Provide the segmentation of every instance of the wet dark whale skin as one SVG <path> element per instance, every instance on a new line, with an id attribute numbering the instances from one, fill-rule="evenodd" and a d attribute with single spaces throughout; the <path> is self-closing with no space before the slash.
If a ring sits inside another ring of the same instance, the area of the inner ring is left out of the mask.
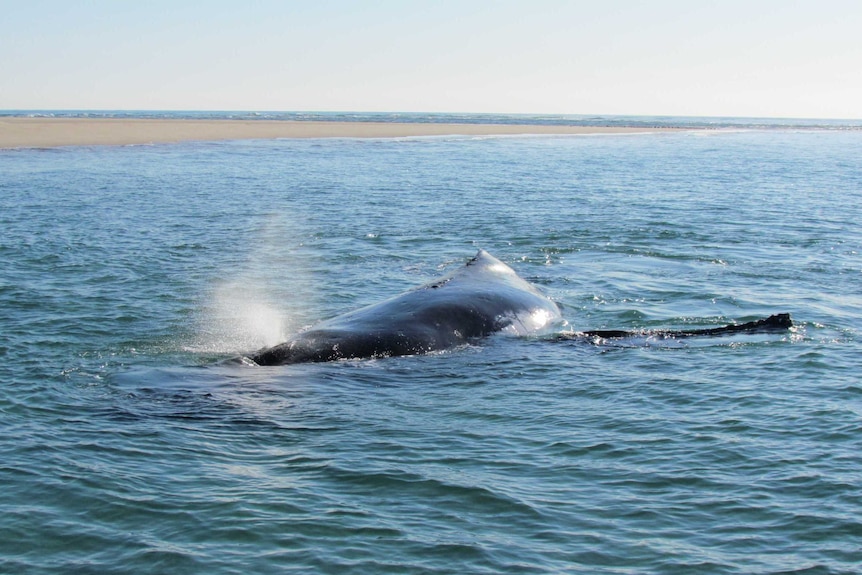
<path id="1" fill-rule="evenodd" d="M 382 302 L 332 318 L 295 335 L 285 342 L 252 355 L 249 359 L 262 366 L 325 361 L 420 354 L 452 348 L 498 332 L 526 335 L 541 332 L 561 323 L 562 319 L 559 307 L 535 287 L 521 278 L 509 266 L 481 249 L 467 264 L 448 275 Z"/>

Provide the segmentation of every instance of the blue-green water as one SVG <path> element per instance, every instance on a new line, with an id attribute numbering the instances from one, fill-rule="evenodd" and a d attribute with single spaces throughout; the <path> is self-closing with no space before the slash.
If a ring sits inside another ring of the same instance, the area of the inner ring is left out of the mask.
<path id="1" fill-rule="evenodd" d="M 0 151 L 0 572 L 9 573 L 856 573 L 862 563 L 862 163 L 862 131 L 768 129 L 621 136 L 292 140 Z M 481 246 L 502 259 L 560 303 L 572 329 L 709 326 L 788 311 L 799 325 L 790 333 L 673 342 L 645 340 L 604 345 L 497 337 L 468 348 L 424 356 L 265 368 L 220 362 L 271 343 L 319 319 L 381 300 L 463 264 Z"/>

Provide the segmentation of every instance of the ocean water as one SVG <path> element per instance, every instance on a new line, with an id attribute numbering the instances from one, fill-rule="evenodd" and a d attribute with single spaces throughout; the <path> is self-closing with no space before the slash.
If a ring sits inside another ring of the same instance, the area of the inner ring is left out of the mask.
<path id="1" fill-rule="evenodd" d="M 283 140 L 0 151 L 0 573 L 657 573 L 860 573 L 862 567 L 862 131 L 778 127 L 615 136 Z M 670 341 L 649 338 L 599 343 L 499 336 L 458 350 L 422 356 L 263 368 L 224 361 L 276 342 L 317 320 L 384 299 L 464 264 L 480 247 L 492 252 L 562 305 L 568 329 L 707 327 L 789 311 L 797 325 L 786 333 Z"/>
<path id="2" fill-rule="evenodd" d="M 846 131 L 862 129 L 862 120 L 844 119 L 663 116 L 546 114 L 440 113 L 398 112 L 370 112 L 258 111 L 162 111 L 154 110 L 140 111 L 116 110 L 0 110 L 0 117 L 115 118 L 119 119 L 140 118 L 160 119 L 235 120 L 305 121 L 424 123 L 498 124 L 633 127 L 676 127 L 706 129 L 777 129 L 832 130 Z"/>

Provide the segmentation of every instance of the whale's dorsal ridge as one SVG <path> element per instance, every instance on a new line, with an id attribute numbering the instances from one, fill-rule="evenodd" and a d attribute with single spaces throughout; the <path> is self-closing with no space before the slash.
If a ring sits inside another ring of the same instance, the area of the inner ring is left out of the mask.
<path id="1" fill-rule="evenodd" d="M 530 284 L 518 277 L 514 270 L 481 248 L 467 264 L 438 279 L 381 302 L 327 320 L 297 334 L 283 343 L 256 353 L 251 359 L 259 365 L 267 365 L 352 358 L 408 355 L 451 348 L 516 326 L 518 334 L 537 331 L 541 326 L 532 324 L 528 318 L 541 316 L 551 322 L 560 318 L 558 306 Z"/>

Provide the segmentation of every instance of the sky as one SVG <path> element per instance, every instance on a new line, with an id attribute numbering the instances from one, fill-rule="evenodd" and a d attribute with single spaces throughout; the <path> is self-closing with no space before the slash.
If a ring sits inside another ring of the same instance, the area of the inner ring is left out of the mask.
<path id="1" fill-rule="evenodd" d="M 862 3 L 858 0 L 526 0 L 522 1 L 430 0 L 416 1 L 278 0 L 194 1 L 172 0 L 0 0 L 0 110 L 162 110 L 355 111 L 772 117 L 862 119 Z"/>

